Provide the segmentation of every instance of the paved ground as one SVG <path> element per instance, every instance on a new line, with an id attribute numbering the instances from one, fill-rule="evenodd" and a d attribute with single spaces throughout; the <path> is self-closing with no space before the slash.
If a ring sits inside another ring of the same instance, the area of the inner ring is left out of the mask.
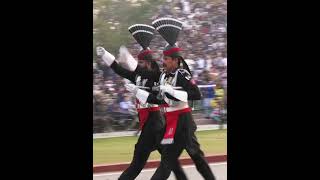
<path id="1" fill-rule="evenodd" d="M 227 180 L 227 162 L 223 162 L 225 163 L 214 163 L 210 164 L 210 166 L 217 179 L 218 180 Z M 186 173 L 189 180 L 199 180 L 203 179 L 202 177 L 196 169 L 194 165 L 188 165 L 190 166 L 185 166 L 183 167 Z M 117 179 L 121 173 L 122 172 L 114 172 L 112 173 L 108 173 L 94 174 L 93 176 L 93 180 L 117 180 Z M 147 170 L 142 170 L 142 171 L 136 179 L 137 180 L 148 180 L 152 176 L 155 171 L 155 169 L 145 169 Z M 175 180 L 174 174 L 172 172 L 168 180 Z"/>

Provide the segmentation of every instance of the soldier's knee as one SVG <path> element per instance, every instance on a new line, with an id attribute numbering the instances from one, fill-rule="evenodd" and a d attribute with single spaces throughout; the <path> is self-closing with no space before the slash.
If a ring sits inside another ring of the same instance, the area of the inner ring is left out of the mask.
<path id="1" fill-rule="evenodd" d="M 135 144 L 135 148 L 134 151 L 141 153 L 150 151 L 151 147 L 149 145 L 140 143 L 136 143 L 138 144 Z"/>
<path id="2" fill-rule="evenodd" d="M 192 157 L 197 157 L 203 155 L 203 153 L 200 149 L 199 151 L 199 148 L 187 148 L 187 150 L 188 154 Z"/>

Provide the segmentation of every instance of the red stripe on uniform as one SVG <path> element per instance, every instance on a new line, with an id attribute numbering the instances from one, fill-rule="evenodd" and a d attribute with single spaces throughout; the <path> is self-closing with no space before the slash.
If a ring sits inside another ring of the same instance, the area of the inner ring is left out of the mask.
<path id="1" fill-rule="evenodd" d="M 179 117 L 179 115 L 183 113 L 190 112 L 192 111 L 191 108 L 184 108 L 186 109 L 176 110 L 178 111 L 167 112 L 165 113 L 166 121 L 166 130 L 164 135 L 163 140 L 170 139 L 174 139 L 175 134 Z M 169 144 L 171 144 L 170 142 Z"/>
<path id="2" fill-rule="evenodd" d="M 148 119 L 149 115 L 149 112 L 159 111 L 160 109 L 160 107 L 152 107 L 148 108 L 143 108 L 137 109 L 139 118 L 139 126 L 140 130 L 142 130 L 145 123 Z"/>

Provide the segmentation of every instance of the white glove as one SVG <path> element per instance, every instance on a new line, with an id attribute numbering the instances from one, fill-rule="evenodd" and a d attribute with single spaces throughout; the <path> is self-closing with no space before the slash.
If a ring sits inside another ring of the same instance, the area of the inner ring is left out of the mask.
<path id="1" fill-rule="evenodd" d="M 96 48 L 97 56 L 102 57 L 105 53 L 105 49 L 103 47 L 99 46 L 97 47 Z"/>
<path id="2" fill-rule="evenodd" d="M 168 85 L 160 85 L 160 91 L 162 96 L 164 96 L 164 93 L 168 93 L 169 94 L 175 98 L 181 101 L 186 102 L 188 101 L 188 95 L 186 91 L 180 90 L 175 90 L 173 87 L 173 86 L 166 84 Z"/>
<path id="3" fill-rule="evenodd" d="M 136 68 L 138 64 L 137 60 L 133 59 L 135 58 L 133 57 L 125 46 L 121 46 L 119 50 L 119 56 L 118 60 L 121 65 L 125 68 L 130 71 L 135 71 Z"/>
<path id="4" fill-rule="evenodd" d="M 170 85 L 160 85 L 160 90 L 164 95 L 165 92 L 170 94 L 171 95 L 175 94 L 174 93 L 174 90 L 172 86 Z"/>
<path id="5" fill-rule="evenodd" d="M 125 87 L 127 91 L 132 92 L 135 96 L 139 88 L 137 87 L 135 86 L 137 85 L 131 84 L 125 84 Z"/>
<path id="6" fill-rule="evenodd" d="M 101 57 L 104 62 L 109 66 L 111 66 L 112 62 L 113 63 L 115 59 L 115 57 L 103 48 L 104 47 L 99 46 L 97 48 L 96 46 L 97 56 Z"/>

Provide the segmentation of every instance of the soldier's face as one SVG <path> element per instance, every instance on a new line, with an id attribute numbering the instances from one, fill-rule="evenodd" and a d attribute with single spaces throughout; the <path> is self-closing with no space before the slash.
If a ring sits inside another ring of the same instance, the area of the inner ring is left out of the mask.
<path id="1" fill-rule="evenodd" d="M 138 60 L 138 63 L 139 67 L 144 68 L 150 70 L 151 70 L 151 63 L 149 61 L 145 60 Z"/>
<path id="2" fill-rule="evenodd" d="M 163 65 L 164 71 L 169 72 L 173 71 L 177 66 L 177 60 L 172 58 L 173 57 L 168 56 L 164 56 L 163 61 Z"/>
<path id="3" fill-rule="evenodd" d="M 139 67 L 144 68 L 146 68 L 147 64 L 148 63 L 144 60 L 138 60 L 138 63 Z"/>

